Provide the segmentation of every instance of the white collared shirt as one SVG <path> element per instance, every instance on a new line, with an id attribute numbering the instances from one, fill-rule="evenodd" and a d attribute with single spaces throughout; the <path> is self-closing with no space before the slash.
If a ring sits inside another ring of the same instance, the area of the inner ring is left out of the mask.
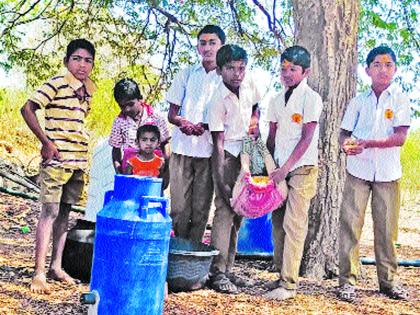
<path id="1" fill-rule="evenodd" d="M 286 162 L 301 139 L 303 124 L 311 122 L 317 122 L 317 124 L 311 143 L 301 158 L 296 163 L 290 171 L 302 166 L 312 165 L 317 166 L 318 162 L 319 119 L 323 106 L 321 96 L 307 85 L 307 81 L 305 78 L 293 91 L 286 105 L 285 102 L 285 94 L 288 89 L 284 89 L 272 98 L 269 104 L 267 115 L 268 121 L 277 123 L 277 129 L 275 137 L 275 147 L 274 158 L 280 168 Z"/>
<path id="2" fill-rule="evenodd" d="M 385 138 L 394 133 L 394 128 L 400 126 L 410 126 L 410 110 L 409 99 L 392 85 L 382 92 L 378 100 L 373 90 L 361 94 L 352 99 L 346 109 L 341 125 L 342 129 L 352 132 L 352 136 L 357 139 L 374 140 Z M 402 176 L 402 172 L 400 160 L 400 147 L 392 147 L 390 148 L 370 148 L 366 149 L 360 154 L 347 157 L 347 171 L 352 175 L 361 179 L 369 181 L 387 182 L 397 180 Z"/>
<path id="3" fill-rule="evenodd" d="M 204 113 L 207 103 L 213 94 L 215 90 L 221 81 L 221 77 L 214 70 L 207 73 L 201 63 L 190 66 L 182 70 L 178 73 L 166 95 L 166 101 L 174 104 L 180 106 L 180 115 L 195 124 L 204 121 Z M 207 158 L 211 156 L 212 152 L 212 146 L 210 131 L 205 131 L 203 135 L 199 136 L 188 136 L 181 132 L 179 127 L 174 126 L 172 136 L 171 151 L 178 154 L 192 157 Z"/>
<path id="4" fill-rule="evenodd" d="M 238 156 L 242 148 L 242 139 L 246 136 L 248 132 L 252 114 L 252 107 L 261 101 L 261 95 L 254 83 L 246 78 L 245 78 L 240 87 L 239 92 L 239 98 L 225 86 L 226 85 L 222 82 L 213 97 L 209 103 L 207 117 L 210 131 L 224 131 L 224 149 L 236 157 Z"/>

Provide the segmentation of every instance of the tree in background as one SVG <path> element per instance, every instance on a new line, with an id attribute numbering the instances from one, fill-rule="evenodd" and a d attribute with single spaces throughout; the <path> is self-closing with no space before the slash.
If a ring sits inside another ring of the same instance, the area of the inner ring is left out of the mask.
<path id="1" fill-rule="evenodd" d="M 195 44 L 189 40 L 202 25 L 210 23 L 217 24 L 227 30 L 229 41 L 238 43 L 246 47 L 254 58 L 255 63 L 274 74 L 278 72 L 276 64 L 280 51 L 293 44 L 299 44 L 309 49 L 313 57 L 313 72 L 308 83 L 321 94 L 325 105 L 320 124 L 320 161 L 319 192 L 311 207 L 310 226 L 301 270 L 304 275 L 320 277 L 331 277 L 337 274 L 337 242 L 338 214 L 344 177 L 344 156 L 339 153 L 338 138 L 339 124 L 346 105 L 356 91 L 357 57 L 363 59 L 369 49 L 384 42 L 390 42 L 401 60 L 400 68 L 413 72 L 412 82 L 402 82 L 404 88 L 412 90 L 420 72 L 418 60 L 419 42 L 417 11 L 419 6 L 416 0 L 404 0 L 394 3 L 376 0 L 271 0 L 266 1 L 250 0 L 209 0 L 167 1 L 163 0 L 133 1 L 108 0 L 98 1 L 51 0 L 43 1 L 10 0 L 0 3 L 0 56 L 7 56 L 0 64 L 7 69 L 16 66 L 24 68 L 30 85 L 36 85 L 57 71 L 59 66 L 57 54 L 71 38 L 84 37 L 91 39 L 100 50 L 95 76 L 99 78 L 114 78 L 127 74 L 120 71 L 131 71 L 147 90 L 145 94 L 151 99 L 156 100 L 180 67 L 196 61 Z M 28 31 L 35 28 L 40 31 Z"/>

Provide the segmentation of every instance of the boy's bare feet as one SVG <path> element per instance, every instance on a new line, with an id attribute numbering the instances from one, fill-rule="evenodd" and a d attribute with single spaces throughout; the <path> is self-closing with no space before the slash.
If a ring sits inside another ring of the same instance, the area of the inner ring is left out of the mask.
<path id="1" fill-rule="evenodd" d="M 75 279 L 74 279 L 69 275 L 62 269 L 61 268 L 59 269 L 51 269 L 49 270 L 47 275 L 50 279 L 66 283 L 70 284 L 74 284 L 76 283 Z"/>
<path id="2" fill-rule="evenodd" d="M 30 288 L 31 292 L 39 294 L 50 294 L 50 290 L 46 280 L 45 272 L 44 274 L 43 272 L 33 276 L 32 282 Z"/>

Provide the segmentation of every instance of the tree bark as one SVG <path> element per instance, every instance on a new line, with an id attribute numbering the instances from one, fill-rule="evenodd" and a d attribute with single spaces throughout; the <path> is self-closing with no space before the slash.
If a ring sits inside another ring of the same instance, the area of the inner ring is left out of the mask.
<path id="1" fill-rule="evenodd" d="M 356 89 L 357 61 L 357 36 L 359 9 L 359 1 L 349 0 L 293 0 L 294 18 L 296 30 L 296 44 L 304 46 L 312 53 L 312 73 L 309 78 L 309 85 L 321 95 L 324 106 L 320 121 L 319 162 L 320 172 L 318 180 L 318 192 L 311 205 L 309 216 L 309 227 L 301 269 L 301 274 L 310 277 L 332 277 L 338 274 L 338 244 L 339 212 L 345 175 L 345 157 L 340 151 L 338 140 L 340 122 L 345 108 L 350 99 L 354 96 Z"/>

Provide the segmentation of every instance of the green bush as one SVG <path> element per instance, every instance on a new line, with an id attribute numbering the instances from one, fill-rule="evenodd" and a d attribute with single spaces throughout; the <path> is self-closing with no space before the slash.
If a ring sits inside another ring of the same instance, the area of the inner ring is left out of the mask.
<path id="1" fill-rule="evenodd" d="M 401 181 L 401 185 L 403 193 L 403 202 L 408 200 L 412 201 L 419 198 L 420 184 L 420 128 L 415 131 L 411 131 L 408 136 L 404 145 L 401 152 L 401 159 L 403 171 L 403 175 Z"/>

